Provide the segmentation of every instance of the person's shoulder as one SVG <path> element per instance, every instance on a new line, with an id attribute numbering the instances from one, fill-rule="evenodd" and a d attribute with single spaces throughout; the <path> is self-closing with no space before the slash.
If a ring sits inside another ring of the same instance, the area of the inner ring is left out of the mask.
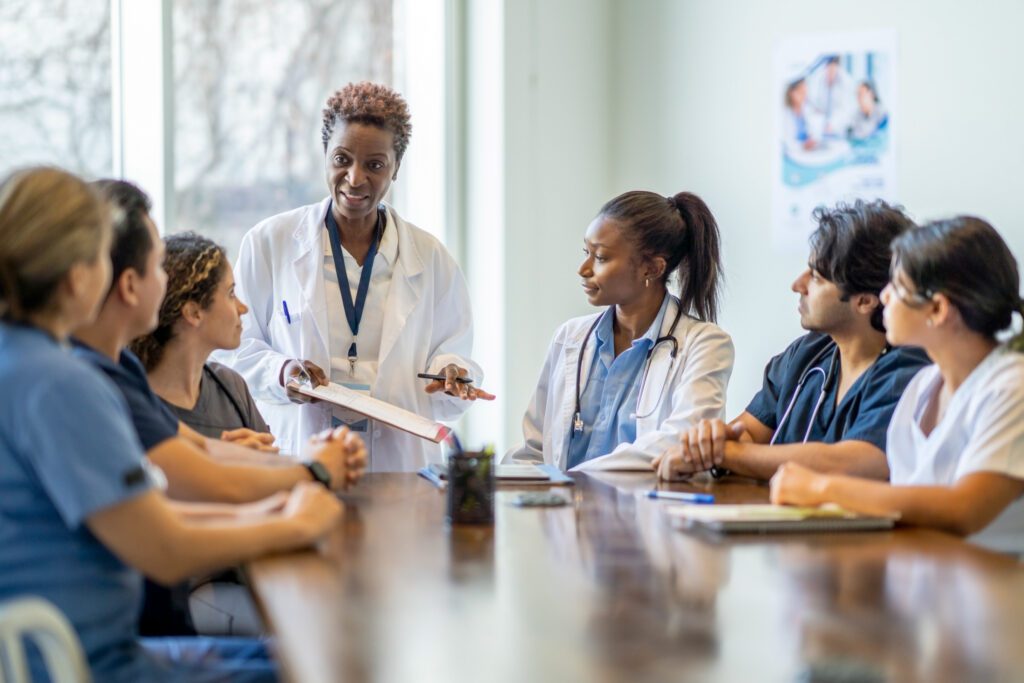
<path id="1" fill-rule="evenodd" d="M 241 374 L 224 364 L 214 361 L 208 361 L 206 364 L 207 369 L 219 380 L 227 387 L 238 394 L 243 395 L 248 392 L 247 384 Z"/>
<path id="2" fill-rule="evenodd" d="M 98 367 L 85 358 L 68 353 L 58 353 L 47 356 L 46 372 L 37 373 L 33 371 L 31 381 L 21 383 L 22 389 L 27 404 L 37 403 L 45 406 L 52 406 L 55 401 L 68 406 L 68 402 L 86 402 L 92 404 L 99 402 L 122 405 L 123 397 L 111 378 Z"/>
<path id="3" fill-rule="evenodd" d="M 915 373 L 922 368 L 931 365 L 932 361 L 922 348 L 914 346 L 900 346 L 892 348 L 879 358 L 877 362 L 879 369 L 894 370 L 909 370 Z"/>
<path id="4" fill-rule="evenodd" d="M 818 332 L 809 332 L 793 340 L 785 349 L 771 360 L 770 364 L 785 363 L 798 363 L 804 366 L 813 359 L 818 357 L 834 343 L 829 335 Z"/>
<path id="5" fill-rule="evenodd" d="M 273 215 L 260 221 L 247 232 L 246 238 L 253 240 L 274 240 L 292 236 L 295 229 L 298 225 L 310 219 L 319 220 L 317 215 L 323 212 L 324 200 Z"/>
<path id="6" fill-rule="evenodd" d="M 407 238 L 423 256 L 424 260 L 430 260 L 439 259 L 446 262 L 456 263 L 445 246 L 437 236 L 419 227 L 415 224 L 403 218 L 393 207 L 387 206 L 387 211 L 391 216 L 400 235 L 403 231 Z"/>
<path id="7" fill-rule="evenodd" d="M 130 350 L 126 348 L 122 350 L 120 358 L 120 364 L 126 371 L 130 372 L 133 376 L 145 379 L 148 386 L 148 378 L 145 367 L 139 358 Z"/>
<path id="8" fill-rule="evenodd" d="M 992 391 L 1003 392 L 1009 390 L 1015 393 L 1024 395 L 1024 354 L 1005 347 L 1001 347 L 992 352 L 998 354 L 989 365 L 983 385 Z"/>
<path id="9" fill-rule="evenodd" d="M 684 316 L 680 324 L 681 331 L 675 335 L 678 337 L 684 337 L 700 343 L 720 342 L 732 345 L 732 338 L 726 331 L 714 322 L 698 320 L 689 316 Z"/>
<path id="10" fill-rule="evenodd" d="M 560 324 L 556 329 L 551 341 L 551 345 L 561 347 L 568 345 L 580 344 L 596 321 L 603 314 L 603 310 L 598 312 L 572 318 Z"/>

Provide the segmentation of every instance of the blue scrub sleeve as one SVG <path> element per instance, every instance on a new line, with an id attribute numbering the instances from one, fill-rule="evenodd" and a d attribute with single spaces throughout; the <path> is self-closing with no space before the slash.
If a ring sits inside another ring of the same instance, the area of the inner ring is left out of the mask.
<path id="1" fill-rule="evenodd" d="M 20 405 L 20 428 L 16 435 L 22 453 L 30 453 L 30 465 L 68 528 L 75 529 L 94 512 L 134 497 L 150 489 L 151 485 L 143 467 L 143 452 L 133 429 L 124 400 L 105 377 L 83 363 L 81 367 L 59 376 L 41 377 L 35 384 L 24 391 L 25 399 Z"/>
<path id="2" fill-rule="evenodd" d="M 843 436 L 843 440 L 857 440 L 869 442 L 885 453 L 888 427 L 897 405 L 906 388 L 915 375 L 927 364 L 927 358 L 906 353 L 900 350 L 894 350 L 892 358 L 877 361 L 882 364 L 872 375 L 869 382 L 862 390 L 862 400 L 856 417 Z"/>
<path id="3" fill-rule="evenodd" d="M 788 369 L 792 362 L 791 348 L 787 351 L 771 359 L 765 369 L 762 387 L 746 407 L 746 411 L 764 425 L 773 430 L 777 429 L 777 413 L 782 389 Z"/>
<path id="4" fill-rule="evenodd" d="M 131 419 L 143 448 L 147 452 L 166 440 L 179 435 L 179 419 L 153 392 L 149 385 L 144 367 L 135 355 L 126 350 L 122 354 L 122 367 L 136 377 L 134 382 L 122 382 L 120 389 L 128 404 Z"/>

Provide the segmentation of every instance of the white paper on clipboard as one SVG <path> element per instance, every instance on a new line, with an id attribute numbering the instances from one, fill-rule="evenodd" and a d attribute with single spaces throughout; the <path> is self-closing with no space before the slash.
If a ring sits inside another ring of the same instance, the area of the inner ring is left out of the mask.
<path id="1" fill-rule="evenodd" d="M 307 383 L 291 381 L 287 387 L 298 393 L 343 407 L 380 422 L 436 443 L 443 441 L 450 431 L 449 427 L 389 403 L 373 398 L 332 382 L 312 389 Z"/>

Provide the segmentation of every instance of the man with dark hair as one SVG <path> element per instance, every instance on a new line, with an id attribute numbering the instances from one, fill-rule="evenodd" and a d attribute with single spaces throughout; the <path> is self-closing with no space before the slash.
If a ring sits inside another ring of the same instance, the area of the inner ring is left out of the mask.
<path id="1" fill-rule="evenodd" d="M 892 240 L 915 225 L 900 209 L 879 201 L 868 203 L 859 201 L 830 210 L 818 209 L 814 214 L 819 226 L 810 238 L 811 253 L 807 268 L 791 285 L 800 298 L 801 326 L 809 332 L 771 360 L 765 370 L 763 386 L 741 415 L 728 424 L 720 420 L 703 420 L 682 434 L 680 442 L 653 463 L 661 478 L 671 480 L 709 469 L 717 476 L 725 471 L 768 480 L 782 463 L 793 461 L 818 470 L 881 479 L 889 478 L 885 447 L 888 422 L 904 389 L 916 372 L 930 361 L 920 348 L 891 348 L 886 341 L 879 295 L 888 281 Z"/>

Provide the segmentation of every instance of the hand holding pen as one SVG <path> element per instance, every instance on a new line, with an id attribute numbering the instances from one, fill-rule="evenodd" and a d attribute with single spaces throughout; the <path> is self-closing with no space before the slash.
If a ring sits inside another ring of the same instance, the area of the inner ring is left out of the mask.
<path id="1" fill-rule="evenodd" d="M 467 370 L 454 364 L 448 364 L 438 375 L 431 375 L 420 373 L 418 377 L 433 380 L 424 387 L 426 392 L 431 394 L 443 391 L 447 394 L 466 400 L 474 401 L 478 399 L 487 400 L 494 400 L 496 396 L 473 386 Z"/>

